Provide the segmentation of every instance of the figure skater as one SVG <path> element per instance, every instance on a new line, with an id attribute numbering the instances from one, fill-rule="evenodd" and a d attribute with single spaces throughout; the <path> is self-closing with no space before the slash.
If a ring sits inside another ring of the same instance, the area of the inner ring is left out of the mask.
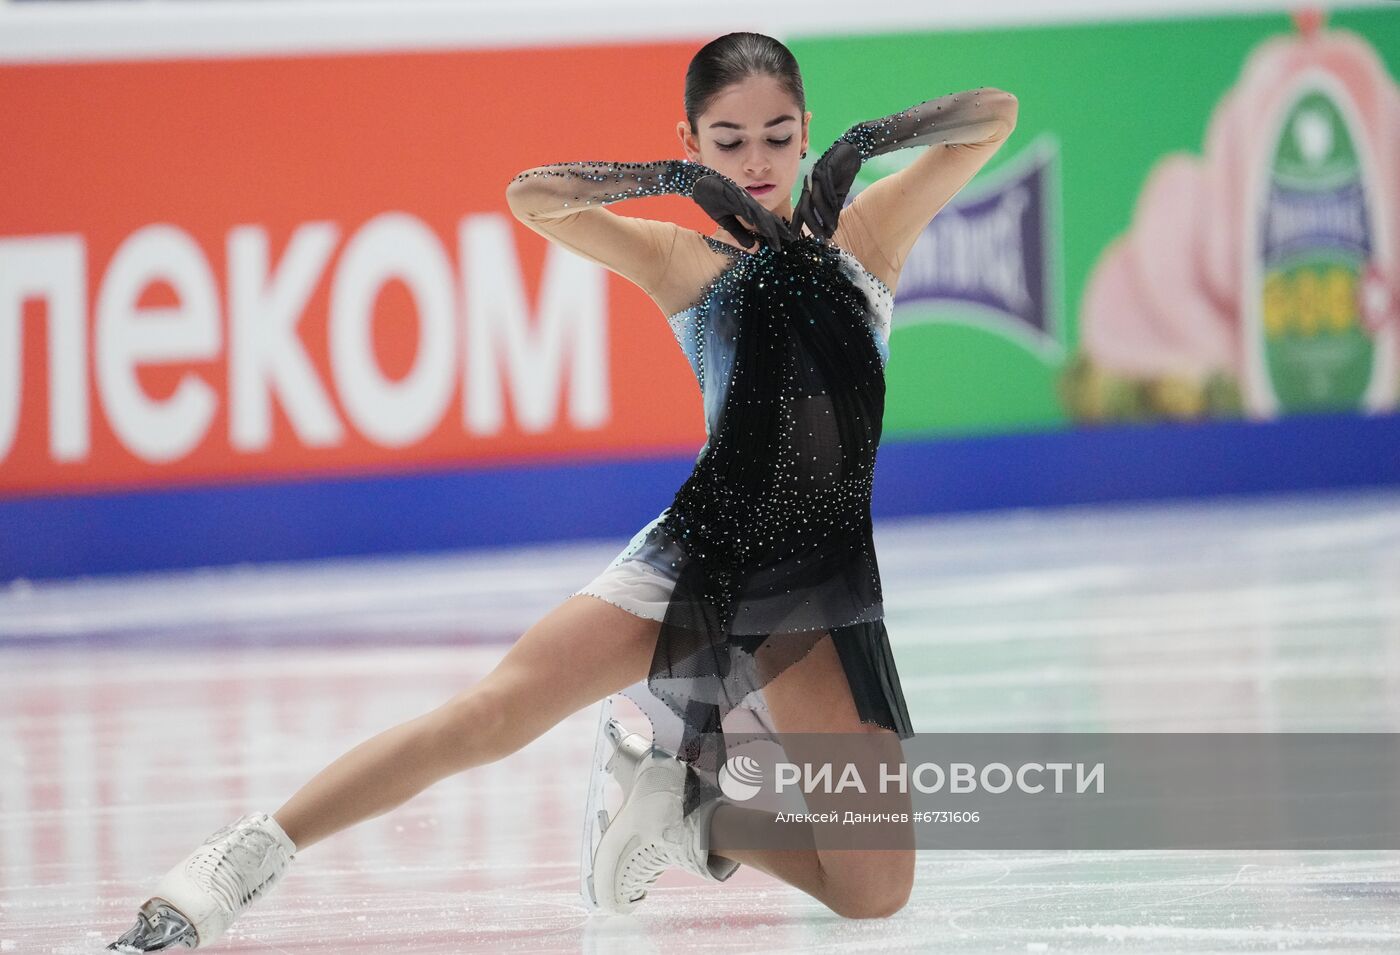
<path id="1" fill-rule="evenodd" d="M 730 33 L 705 44 L 688 66 L 678 139 L 686 158 L 646 162 L 563 162 L 527 169 L 506 187 L 509 208 L 529 229 L 637 283 L 667 317 L 701 388 L 707 435 L 692 472 L 673 499 L 594 580 L 524 632 L 486 678 L 431 711 L 368 739 L 325 767 L 273 814 L 252 812 L 217 831 L 161 880 L 112 951 L 206 947 L 222 936 L 239 913 L 278 884 L 297 853 L 352 825 L 394 809 L 438 780 L 513 753 L 577 710 L 626 692 L 652 721 L 651 739 L 604 720 L 604 762 L 625 793 L 622 803 L 585 849 L 584 900 L 603 913 L 629 913 L 661 872 L 672 865 L 718 883 L 746 863 L 802 890 L 846 918 L 885 917 L 903 908 L 913 885 L 914 849 L 751 848 L 742 837 L 753 813 L 724 798 L 717 777 L 726 755 L 724 719 L 742 704 L 778 734 L 867 734 L 872 748 L 895 754 L 913 732 L 883 620 L 880 578 L 871 536 L 870 495 L 882 420 L 890 311 L 900 268 L 922 229 L 997 151 L 1015 126 L 1017 98 L 990 86 L 947 95 L 848 128 L 813 164 L 795 208 L 791 203 L 810 124 L 798 64 L 784 44 L 758 33 Z M 619 215 L 605 205 L 660 193 L 690 197 L 720 226 L 711 236 L 666 222 Z M 929 146 L 908 164 L 847 198 L 861 164 L 874 156 L 913 146 Z"/>

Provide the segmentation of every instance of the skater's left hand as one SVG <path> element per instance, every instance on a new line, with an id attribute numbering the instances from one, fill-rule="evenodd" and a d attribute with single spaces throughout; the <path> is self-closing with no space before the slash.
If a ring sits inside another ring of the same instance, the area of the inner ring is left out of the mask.
<path id="1" fill-rule="evenodd" d="M 862 162 L 859 151 L 849 143 L 838 140 L 824 152 L 808 173 L 793 216 L 792 228 L 799 235 L 804 224 L 812 235 L 821 239 L 829 239 L 835 231 L 840 212 Z"/>

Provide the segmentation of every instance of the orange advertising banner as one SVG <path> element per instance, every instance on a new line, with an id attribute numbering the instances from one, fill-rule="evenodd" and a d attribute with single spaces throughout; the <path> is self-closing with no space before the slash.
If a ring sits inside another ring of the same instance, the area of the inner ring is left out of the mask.
<path id="1" fill-rule="evenodd" d="M 523 168 L 564 160 L 650 160 L 681 155 L 671 130 L 679 116 L 681 78 L 695 42 L 630 46 L 127 62 L 20 64 L 0 67 L 0 111 L 7 117 L 0 157 L 8 187 L 0 191 L 0 495 L 361 472 L 697 450 L 704 437 L 698 388 L 656 305 L 630 282 L 543 240 L 512 218 L 503 195 L 508 181 Z M 670 219 L 699 230 L 714 227 L 695 206 L 677 196 L 619 203 L 613 212 Z"/>

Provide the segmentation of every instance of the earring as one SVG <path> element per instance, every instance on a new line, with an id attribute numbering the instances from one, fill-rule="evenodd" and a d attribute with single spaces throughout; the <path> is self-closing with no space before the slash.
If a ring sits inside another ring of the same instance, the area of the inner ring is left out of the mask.
<path id="1" fill-rule="evenodd" d="M 807 151 L 803 150 L 800 154 L 800 158 L 804 158 L 805 159 L 807 155 Z"/>

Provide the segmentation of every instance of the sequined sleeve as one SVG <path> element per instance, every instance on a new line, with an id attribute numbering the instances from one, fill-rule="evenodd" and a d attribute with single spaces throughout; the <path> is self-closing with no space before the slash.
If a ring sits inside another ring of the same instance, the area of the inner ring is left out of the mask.
<path id="1" fill-rule="evenodd" d="M 1004 136 L 1015 123 L 1017 101 L 1013 94 L 994 88 L 984 87 L 938 97 L 881 118 L 854 124 L 836 140 L 854 145 L 863 160 L 898 149 L 921 145 L 951 145 L 982 142 Z"/>
<path id="2" fill-rule="evenodd" d="M 595 161 L 553 163 L 522 171 L 510 181 L 505 192 L 512 213 L 528 227 L 554 242 L 633 281 L 654 298 L 667 279 L 671 255 L 681 228 L 672 223 L 619 214 L 602 207 L 625 199 L 670 194 L 689 197 L 696 180 L 716 170 L 689 160 L 670 159 L 653 162 L 617 162 Z"/>
<path id="3" fill-rule="evenodd" d="M 895 286 L 905 261 L 915 242 L 941 208 L 976 175 L 1015 129 L 1018 105 L 1015 95 L 998 89 L 987 87 L 940 97 L 876 120 L 855 124 L 836 141 L 856 147 L 864 159 L 900 148 L 939 144 L 940 148 L 926 150 L 903 167 L 880 178 L 857 193 L 842 214 L 833 240 L 849 249 L 891 287 Z"/>

